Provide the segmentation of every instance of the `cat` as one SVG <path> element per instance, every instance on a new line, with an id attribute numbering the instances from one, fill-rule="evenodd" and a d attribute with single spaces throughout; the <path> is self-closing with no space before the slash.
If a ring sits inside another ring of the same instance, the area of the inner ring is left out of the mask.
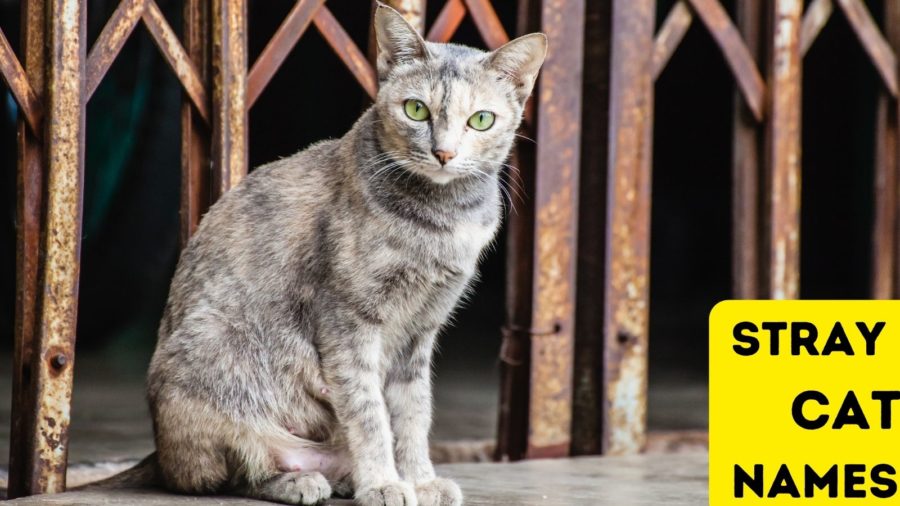
<path id="1" fill-rule="evenodd" d="M 258 168 L 212 207 L 185 248 L 176 269 L 148 375 L 148 393 L 157 450 L 148 460 L 164 487 L 183 493 L 227 493 L 291 504 L 319 504 L 335 494 L 351 496 L 362 506 L 461 505 L 462 491 L 453 481 L 437 477 L 429 457 L 428 438 L 432 418 L 431 362 L 436 336 L 475 277 L 478 260 L 497 232 L 502 212 L 500 174 L 548 47 L 545 35 L 538 33 L 523 36 L 490 53 L 458 45 L 426 42 L 395 10 L 379 4 L 374 15 L 379 89 L 375 102 L 343 138 L 320 142 L 297 154 Z"/>

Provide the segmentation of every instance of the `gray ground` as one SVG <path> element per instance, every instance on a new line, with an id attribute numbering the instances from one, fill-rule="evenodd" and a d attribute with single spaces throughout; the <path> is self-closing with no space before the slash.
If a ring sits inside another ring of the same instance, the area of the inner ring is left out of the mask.
<path id="1" fill-rule="evenodd" d="M 466 505 L 568 506 L 575 505 L 646 506 L 664 504 L 668 506 L 694 506 L 707 504 L 707 460 L 705 454 L 688 453 L 657 456 L 619 457 L 532 461 L 508 464 L 451 464 L 439 466 L 439 473 L 457 479 L 466 495 Z M 261 505 L 269 503 L 234 498 L 212 497 L 200 498 L 168 495 L 157 491 L 140 491 L 118 490 L 101 492 L 72 492 L 60 495 L 21 499 L 9 502 L 18 505 L 127 505 L 142 506 L 187 505 L 205 506 L 220 505 Z M 350 501 L 333 501 L 329 504 L 350 504 Z"/>

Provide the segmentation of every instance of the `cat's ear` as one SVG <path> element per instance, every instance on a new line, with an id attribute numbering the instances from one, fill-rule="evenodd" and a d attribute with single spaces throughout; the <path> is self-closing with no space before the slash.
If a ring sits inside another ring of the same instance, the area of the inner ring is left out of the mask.
<path id="1" fill-rule="evenodd" d="M 545 59 L 548 47 L 547 37 L 541 33 L 534 33 L 522 36 L 507 43 L 489 54 L 488 61 L 490 66 L 508 78 L 516 87 L 518 99 L 523 103 L 528 97 L 532 90 L 539 71 Z"/>
<path id="2" fill-rule="evenodd" d="M 427 57 L 428 53 L 425 42 L 415 29 L 396 11 L 396 10 L 379 2 L 374 17 L 375 34 L 378 48 L 377 69 L 379 81 L 385 80 L 395 66 L 418 59 L 423 59 Z"/>

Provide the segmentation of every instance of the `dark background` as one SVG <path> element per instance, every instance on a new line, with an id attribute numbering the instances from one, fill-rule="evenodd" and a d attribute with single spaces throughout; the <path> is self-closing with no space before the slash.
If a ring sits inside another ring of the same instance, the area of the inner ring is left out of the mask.
<path id="1" fill-rule="evenodd" d="M 78 353 L 91 350 L 113 357 L 116 367 L 145 369 L 177 256 L 181 89 L 142 26 L 138 26 L 89 105 Z M 715 302 L 730 297 L 732 79 L 717 47 L 697 20 L 656 85 L 651 286 L 651 369 L 704 379 L 706 375 L 706 318 Z M 868 295 L 871 243 L 875 103 L 880 82 L 838 8 L 805 59 L 803 85 L 802 297 L 807 298 L 864 298 Z M 367 99 L 352 77 L 311 25 L 250 114 L 250 167 L 294 153 L 318 139 L 341 136 L 357 118 Z M 470 367 L 488 367 L 496 362 L 502 320 L 505 242 L 501 239 L 482 267 L 482 282 L 443 340 L 444 360 L 453 359 Z M 11 351 L 14 301 L 15 139 L 15 104 L 0 83 L 0 353 Z M 292 0 L 249 1 L 250 53 L 253 61 L 290 8 Z M 369 12 L 360 0 L 331 0 L 327 4 L 361 48 L 367 48 Z M 16 47 L 19 40 L 19 13 L 17 1 L 0 0 L 0 26 Z M 118 1 L 89 1 L 89 40 L 93 42 Z M 494 1 L 508 33 L 515 33 L 515 1 Z M 473 22 L 466 18 L 455 41 L 481 47 Z M 157 0 L 175 29 L 181 29 L 179 1 Z M 429 1 L 429 26 L 441 5 Z M 672 1 L 660 1 L 659 20 L 663 19 Z M 881 2 L 867 2 L 873 14 L 881 11 Z M 732 1 L 721 2 L 733 14 Z"/>

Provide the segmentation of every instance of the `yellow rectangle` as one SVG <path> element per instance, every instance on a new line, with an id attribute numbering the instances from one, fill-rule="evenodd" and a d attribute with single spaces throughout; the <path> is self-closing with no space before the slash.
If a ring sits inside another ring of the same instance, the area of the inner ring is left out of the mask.
<path id="1" fill-rule="evenodd" d="M 710 505 L 735 505 L 900 504 L 900 399 L 900 311 L 900 301 L 728 301 L 718 304 L 710 313 Z"/>

